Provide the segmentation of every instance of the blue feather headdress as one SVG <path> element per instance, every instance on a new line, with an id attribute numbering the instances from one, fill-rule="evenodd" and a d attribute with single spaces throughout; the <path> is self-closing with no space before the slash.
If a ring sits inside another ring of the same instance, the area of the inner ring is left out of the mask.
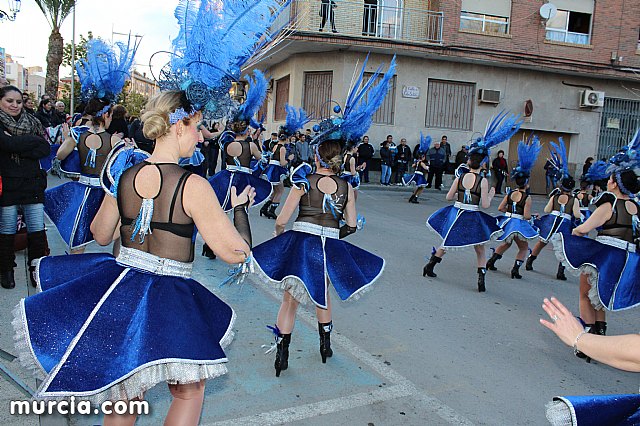
<path id="1" fill-rule="evenodd" d="M 432 142 L 432 139 L 430 135 L 424 136 L 422 132 L 420 132 L 420 144 L 418 152 L 421 154 L 425 154 L 429 149 Z"/>
<path id="2" fill-rule="evenodd" d="M 614 175 L 619 188 L 624 193 L 632 197 L 636 195 L 627 190 L 622 183 L 621 174 L 628 171 L 634 172 L 637 177 L 640 176 L 640 128 L 638 128 L 630 142 L 620 150 L 621 151 L 609 160 L 609 166 L 607 170 L 610 175 Z"/>
<path id="3" fill-rule="evenodd" d="M 520 141 L 518 147 L 518 165 L 512 170 L 511 175 L 512 179 L 516 179 L 522 177 L 529 178 L 533 167 L 535 164 L 542 148 L 539 138 L 532 133 L 526 141 Z"/>
<path id="4" fill-rule="evenodd" d="M 565 144 L 562 137 L 558 137 L 558 143 L 550 142 L 550 148 L 551 157 L 550 161 L 552 165 L 561 175 L 561 179 L 571 177 L 568 167 L 568 160 L 566 148 Z"/>
<path id="5" fill-rule="evenodd" d="M 478 138 L 470 145 L 469 154 L 479 154 L 484 155 L 487 159 L 490 155 L 490 149 L 495 146 L 511 138 L 520 128 L 523 122 L 520 117 L 514 114 L 510 114 L 506 111 L 503 111 L 488 122 L 484 135 Z"/>
<path id="6" fill-rule="evenodd" d="M 594 183 L 603 180 L 608 179 L 611 174 L 608 171 L 609 164 L 606 161 L 598 160 L 592 164 L 583 177 L 582 175 L 582 180 L 589 183 Z"/>
<path id="7" fill-rule="evenodd" d="M 245 102 L 238 108 L 237 112 L 232 119 L 232 121 L 245 122 L 250 123 L 254 116 L 258 111 L 266 98 L 268 83 L 266 78 L 260 70 L 254 70 L 254 79 L 247 75 L 245 77 L 249 83 L 249 91 L 248 89 Z"/>
<path id="8" fill-rule="evenodd" d="M 394 55 L 386 73 L 382 74 L 382 64 L 365 84 L 364 77 L 369 56 L 367 56 L 356 81 L 348 94 L 344 110 L 337 104 L 333 109 L 333 113 L 343 115 L 325 119 L 313 128 L 318 134 L 311 143 L 318 144 L 328 140 L 337 140 L 346 145 L 354 145 L 358 143 L 371 126 L 374 115 L 381 105 L 389 91 L 389 84 L 395 73 L 396 67 L 396 59 Z"/>
<path id="9" fill-rule="evenodd" d="M 130 36 L 127 44 L 117 42 L 114 47 L 99 39 L 92 39 L 88 41 L 87 46 L 86 58 L 77 62 L 76 67 L 81 85 L 81 91 L 84 101 L 92 98 L 105 99 L 111 102 L 115 101 L 122 90 L 129 75 L 139 43 L 133 42 Z"/>
<path id="10" fill-rule="evenodd" d="M 286 113 L 287 112 L 285 125 L 281 126 L 279 130 L 279 134 L 287 137 L 291 136 L 304 127 L 311 119 L 303 108 L 296 109 L 296 108 L 287 104 L 285 106 Z"/>
<path id="11" fill-rule="evenodd" d="M 221 2 L 216 0 L 180 0 L 174 14 L 180 26 L 179 34 L 173 42 L 173 55 L 170 63 L 164 67 L 158 80 L 161 90 L 183 90 L 190 104 L 190 111 L 185 108 L 186 112 L 201 111 L 210 118 L 221 118 L 229 116 L 233 119 L 250 120 L 264 100 L 266 89 L 265 77 L 254 72 L 255 80 L 250 81 L 252 87 L 244 105 L 239 105 L 231 98 L 229 92 L 233 83 L 239 80 L 243 68 L 255 55 L 263 53 L 265 47 L 284 27 L 273 30 L 273 23 L 281 11 L 288 6 L 289 0 L 282 3 L 276 0 L 238 0 Z"/>

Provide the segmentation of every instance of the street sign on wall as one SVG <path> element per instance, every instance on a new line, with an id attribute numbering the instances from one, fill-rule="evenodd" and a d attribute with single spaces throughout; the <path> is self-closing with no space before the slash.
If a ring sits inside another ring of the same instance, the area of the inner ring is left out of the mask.
<path id="1" fill-rule="evenodd" d="M 402 96 L 405 98 L 418 99 L 420 96 L 420 88 L 416 86 L 403 86 L 402 92 Z"/>

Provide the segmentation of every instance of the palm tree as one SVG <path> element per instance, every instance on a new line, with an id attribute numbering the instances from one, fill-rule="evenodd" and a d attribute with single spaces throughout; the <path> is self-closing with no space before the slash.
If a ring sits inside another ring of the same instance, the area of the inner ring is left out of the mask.
<path id="1" fill-rule="evenodd" d="M 54 99 L 57 97 L 59 78 L 59 69 L 63 59 L 64 44 L 62 35 L 60 33 L 60 28 L 63 22 L 69 15 L 75 6 L 75 0 L 34 0 L 45 16 L 52 30 L 49 40 L 47 58 L 47 68 L 45 84 L 45 93 Z"/>

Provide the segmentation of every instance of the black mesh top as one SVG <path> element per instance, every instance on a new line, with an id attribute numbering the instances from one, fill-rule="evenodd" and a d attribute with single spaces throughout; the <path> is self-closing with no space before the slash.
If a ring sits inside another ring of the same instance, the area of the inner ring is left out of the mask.
<path id="1" fill-rule="evenodd" d="M 576 194 L 576 197 L 579 203 L 580 208 L 588 208 L 590 204 L 592 197 L 585 191 L 581 191 Z"/>
<path id="2" fill-rule="evenodd" d="M 107 158 L 112 149 L 111 144 L 111 135 L 105 131 L 104 132 L 96 133 L 86 132 L 81 135 L 77 145 L 80 160 L 81 172 L 83 175 L 96 177 L 100 175 Z M 90 167 L 88 164 L 87 159 L 90 153 L 90 149 L 86 144 L 86 139 L 91 136 L 98 136 L 101 140 L 101 145 L 96 150 L 96 156 L 95 167 Z"/>
<path id="3" fill-rule="evenodd" d="M 237 158 L 241 166 L 248 168 L 250 167 L 253 156 L 251 152 L 251 142 L 244 140 L 237 141 L 231 142 L 225 145 L 226 161 L 226 165 L 236 165 L 234 158 Z M 235 157 L 231 156 L 227 150 L 231 145 L 237 143 L 241 144 L 242 151 L 239 157 Z"/>
<path id="4" fill-rule="evenodd" d="M 353 155 L 351 154 L 346 154 L 344 158 L 344 172 L 351 174 L 350 162 L 353 157 Z"/>
<path id="5" fill-rule="evenodd" d="M 295 222 L 306 222 L 326 227 L 339 229 L 339 223 L 344 215 L 344 209 L 348 201 L 349 185 L 346 181 L 334 175 L 329 176 L 317 174 L 307 176 L 309 183 L 309 190 L 301 198 L 299 206 L 299 214 Z M 318 182 L 323 179 L 329 179 L 336 183 L 330 185 L 337 188 L 333 194 L 324 194 L 318 187 Z"/>
<path id="6" fill-rule="evenodd" d="M 420 173 L 426 174 L 428 173 L 428 169 L 426 166 L 425 167 L 423 162 L 419 162 L 416 169 L 417 172 L 422 172 Z"/>
<path id="7" fill-rule="evenodd" d="M 483 179 L 482 175 L 472 172 L 471 173 L 475 176 L 475 180 L 474 184 L 470 190 L 471 198 L 471 202 L 465 202 L 465 198 L 464 200 L 466 190 L 463 184 L 463 178 L 461 177 L 458 182 L 458 190 L 457 188 L 458 196 L 457 201 L 461 203 L 476 205 L 480 205 L 481 197 L 481 182 Z"/>
<path id="8" fill-rule="evenodd" d="M 512 214 L 524 215 L 525 206 L 528 195 L 525 191 L 515 190 L 509 194 L 507 198 L 508 204 L 509 210 L 510 208 Z M 515 210 L 514 207 L 514 201 L 512 197 L 518 191 L 522 196 L 521 200 L 515 203 Z"/>
<path id="9" fill-rule="evenodd" d="M 281 160 L 280 155 L 280 151 L 283 146 L 285 145 L 278 143 L 275 147 L 273 151 L 272 160 L 280 161 Z"/>
<path id="10" fill-rule="evenodd" d="M 194 222 L 185 212 L 183 206 L 183 193 L 186 182 L 191 173 L 185 170 L 176 164 L 166 163 L 152 164 L 147 162 L 143 162 L 125 171 L 120 179 L 118 189 L 118 207 L 121 218 L 121 242 L 124 247 L 132 248 L 156 255 L 160 257 L 185 262 L 192 262 L 194 258 Z M 153 200 L 153 214 L 151 220 L 151 232 L 145 236 L 144 242 L 140 244 L 140 235 L 135 235 L 132 242 L 132 235 L 134 226 L 141 209 L 143 198 L 135 188 L 134 183 L 140 171 L 146 167 L 155 167 L 160 173 L 159 191 Z"/>
<path id="11" fill-rule="evenodd" d="M 574 196 L 567 194 L 558 194 L 553 196 L 552 209 L 554 211 L 563 212 L 567 214 L 571 215 L 573 211 L 573 207 L 576 200 Z M 560 203 L 559 198 L 564 195 L 569 198 L 564 205 Z"/>
<path id="12" fill-rule="evenodd" d="M 627 201 L 634 203 L 638 208 L 638 204 L 630 200 L 616 199 L 613 194 L 604 194 L 596 203 L 596 207 L 606 203 L 611 203 L 613 207 L 613 213 L 610 219 L 602 225 L 601 229 L 598 233 L 599 236 L 608 236 L 617 238 L 625 241 L 629 243 L 634 243 L 633 220 L 633 216 L 628 212 L 626 205 Z"/>

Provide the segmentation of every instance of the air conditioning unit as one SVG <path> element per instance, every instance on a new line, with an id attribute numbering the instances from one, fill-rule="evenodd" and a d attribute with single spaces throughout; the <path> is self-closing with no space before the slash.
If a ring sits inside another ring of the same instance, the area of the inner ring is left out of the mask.
<path id="1" fill-rule="evenodd" d="M 479 92 L 479 102 L 483 103 L 498 104 L 500 103 L 500 94 L 501 94 L 499 90 L 480 89 Z"/>
<path id="2" fill-rule="evenodd" d="M 604 107 L 605 92 L 599 91 L 585 90 L 580 92 L 580 107 L 586 108 L 589 107 Z"/>

